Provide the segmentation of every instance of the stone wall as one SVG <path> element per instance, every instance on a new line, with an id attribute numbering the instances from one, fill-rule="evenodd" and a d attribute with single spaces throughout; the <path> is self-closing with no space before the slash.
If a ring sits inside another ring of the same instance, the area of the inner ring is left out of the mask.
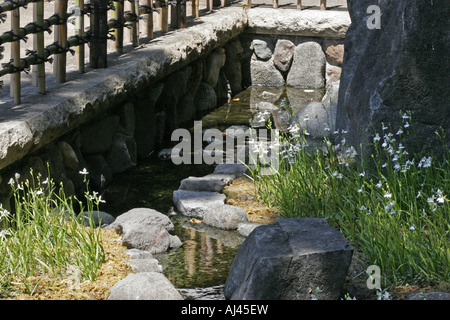
<path id="1" fill-rule="evenodd" d="M 57 183 L 62 182 L 67 196 L 79 192 L 83 189 L 83 177 L 79 172 L 86 168 L 93 188 L 98 190 L 106 186 L 111 180 L 114 174 L 126 171 L 136 165 L 138 161 L 159 150 L 170 137 L 173 130 L 192 120 L 196 119 L 227 100 L 250 84 L 310 86 L 304 84 L 291 72 L 299 65 L 311 69 L 318 74 L 314 86 L 322 87 L 339 77 L 342 46 L 340 36 L 330 36 L 329 28 L 321 28 L 327 32 L 305 35 L 304 31 L 287 32 L 290 36 L 270 36 L 257 34 L 254 23 L 250 33 L 243 33 L 247 25 L 247 12 L 239 8 L 224 8 L 218 13 L 202 18 L 198 25 L 166 35 L 154 45 L 133 52 L 134 58 L 124 54 L 121 64 L 112 63 L 108 69 L 90 72 L 85 75 L 86 82 L 70 82 L 60 86 L 61 94 L 23 98 L 24 121 L 6 121 L 0 124 L 0 204 L 9 209 L 11 193 L 8 181 L 18 172 L 22 179 L 29 178 L 30 169 L 46 178 L 48 162 L 51 176 Z M 267 78 L 280 79 L 277 83 L 262 83 L 257 72 L 251 72 L 258 65 L 268 66 L 277 77 L 267 74 Z M 293 15 L 310 16 L 310 13 L 297 12 Z M 314 14 L 320 17 L 329 14 L 318 11 Z M 11 115 L 15 110 L 11 107 Z"/>
<path id="2" fill-rule="evenodd" d="M 344 50 L 343 39 L 332 39 L 309 37 L 274 35 L 252 34 L 248 33 L 241 36 L 245 60 L 242 67 L 244 80 L 245 85 L 282 86 L 288 86 L 309 89 L 315 89 L 327 87 L 333 82 L 339 81 L 342 68 Z"/>

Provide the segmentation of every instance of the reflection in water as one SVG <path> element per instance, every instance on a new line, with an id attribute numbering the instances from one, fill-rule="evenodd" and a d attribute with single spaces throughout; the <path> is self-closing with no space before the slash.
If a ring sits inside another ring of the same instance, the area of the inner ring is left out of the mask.
<path id="1" fill-rule="evenodd" d="M 175 233 L 183 243 L 182 247 L 167 253 L 154 255 L 163 267 L 163 272 L 186 299 L 223 299 L 223 288 L 237 250 L 244 238 L 235 231 L 227 231 L 200 224 L 189 223 L 189 218 L 178 215 L 171 218 L 175 226 Z M 203 176 L 213 172 L 213 166 L 203 165 L 176 165 L 169 161 L 162 161 L 156 156 L 157 151 L 153 156 L 140 163 L 137 167 L 124 173 L 115 175 L 114 180 L 101 195 L 108 202 L 99 209 L 117 216 L 133 208 L 142 207 L 151 208 L 166 214 L 170 211 L 173 205 L 173 191 L 178 189 L 181 180 L 190 176 Z M 278 106 L 283 101 L 294 113 L 311 101 L 320 101 L 323 95 L 323 90 L 307 90 L 290 88 L 250 87 L 236 96 L 232 101 L 216 109 L 201 119 L 203 129 L 211 128 L 223 130 L 233 125 L 248 125 L 257 111 L 256 104 L 261 101 L 270 102 Z"/>

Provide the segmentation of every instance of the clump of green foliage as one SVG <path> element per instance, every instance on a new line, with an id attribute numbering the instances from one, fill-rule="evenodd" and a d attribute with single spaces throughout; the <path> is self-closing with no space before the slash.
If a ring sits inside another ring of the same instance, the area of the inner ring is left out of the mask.
<path id="1" fill-rule="evenodd" d="M 374 136 L 371 147 L 373 152 L 369 158 L 359 157 L 355 149 L 346 145 L 345 136 L 346 132 L 332 132 L 321 147 L 315 148 L 308 146 L 307 131 L 303 131 L 296 125 L 291 125 L 281 140 L 280 166 L 269 175 L 259 175 L 260 167 L 252 168 L 253 178 L 257 188 L 258 196 L 269 205 L 279 208 L 283 217 L 325 217 L 329 223 L 339 228 L 345 237 L 367 257 L 368 263 L 379 266 L 382 273 L 382 282 L 384 286 L 411 284 L 430 284 L 450 281 L 449 214 L 450 205 L 447 196 L 450 189 L 450 152 L 446 146 L 446 141 L 440 132 L 436 132 L 441 138 L 444 154 L 441 159 L 435 159 L 430 156 L 408 153 L 407 149 L 401 142 L 405 135 L 411 134 L 410 113 L 401 114 L 403 122 L 399 128 L 393 131 L 385 125 Z"/>
<path id="2" fill-rule="evenodd" d="M 98 205 L 101 199 L 95 192 L 91 194 L 86 187 L 85 197 L 83 203 L 74 196 L 65 197 L 62 185 L 58 186 L 49 177 L 42 181 L 40 173 L 35 178 L 31 169 L 31 179 L 21 182 L 18 174 L 9 183 L 12 189 L 15 204 L 13 214 L 0 207 L 0 294 L 8 292 L 12 281 L 17 282 L 23 286 L 28 294 L 32 294 L 34 287 L 32 279 L 39 276 L 59 277 L 70 268 L 75 268 L 81 272 L 81 280 L 94 280 L 101 264 L 106 258 L 100 242 L 101 232 L 94 224 L 92 215 L 94 207 Z M 88 174 L 84 169 L 80 174 Z M 74 207 L 79 208 L 76 213 Z M 86 186 L 89 184 L 85 178 Z"/>

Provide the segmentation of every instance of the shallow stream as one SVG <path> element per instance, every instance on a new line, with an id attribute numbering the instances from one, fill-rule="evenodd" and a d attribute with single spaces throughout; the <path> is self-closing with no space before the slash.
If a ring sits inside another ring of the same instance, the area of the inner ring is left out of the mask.
<path id="1" fill-rule="evenodd" d="M 152 208 L 162 213 L 170 215 L 175 227 L 174 233 L 183 241 L 183 246 L 168 253 L 155 255 L 163 267 L 163 271 L 166 276 L 182 294 L 185 299 L 223 299 L 223 289 L 233 260 L 237 250 L 245 238 L 236 231 L 227 231 L 201 224 L 191 223 L 190 219 L 179 214 L 173 216 L 173 191 L 179 188 L 181 180 L 190 176 L 200 177 L 213 172 L 215 166 L 203 164 L 189 164 L 176 165 L 169 160 L 161 160 L 156 153 L 135 167 L 124 173 L 116 175 L 112 183 L 107 187 L 102 196 L 107 202 L 101 209 L 113 215 L 117 216 L 133 208 L 142 207 Z M 204 116 L 201 120 L 203 129 L 213 128 L 223 130 L 233 125 L 248 125 L 255 115 L 256 111 L 255 106 L 257 102 L 262 101 L 270 102 L 277 106 L 281 104 L 297 109 L 312 101 L 320 101 L 324 93 L 323 90 L 309 90 L 290 88 L 250 87 L 234 97 L 231 101 Z"/>

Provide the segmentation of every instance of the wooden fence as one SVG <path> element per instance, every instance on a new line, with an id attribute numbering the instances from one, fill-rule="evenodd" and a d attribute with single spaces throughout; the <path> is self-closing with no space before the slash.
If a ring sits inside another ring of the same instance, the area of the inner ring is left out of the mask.
<path id="1" fill-rule="evenodd" d="M 0 77 L 11 74 L 10 94 L 17 106 L 21 103 L 21 72 L 29 72 L 32 66 L 33 85 L 37 86 L 38 93 L 46 94 L 46 79 L 45 62 L 53 63 L 53 74 L 59 82 L 66 82 L 67 52 L 74 54 L 79 72 L 85 73 L 85 45 L 89 44 L 89 67 L 94 68 L 107 68 L 107 40 L 113 41 L 113 47 L 117 53 L 122 54 L 124 42 L 124 29 L 129 29 L 132 46 L 137 47 L 140 43 L 140 20 L 145 19 L 145 34 L 148 39 L 154 39 L 154 27 L 153 14 L 155 10 L 159 15 L 159 29 L 167 33 L 169 29 L 169 7 L 171 7 L 170 27 L 174 29 L 187 28 L 187 0 L 89 0 L 75 0 L 75 6 L 68 8 L 68 0 L 54 0 L 54 14 L 44 19 L 44 5 L 50 5 L 45 0 L 5 0 L 0 6 L 0 23 L 6 23 L 6 12 L 10 12 L 11 29 L 0 36 L 0 60 L 3 52 L 2 44 L 11 43 L 11 60 L 0 67 Z M 20 8 L 27 9 L 29 4 L 33 5 L 33 21 L 22 27 L 20 23 Z M 21 41 L 27 41 L 29 35 L 33 35 L 33 50 L 26 50 L 26 57 L 20 57 Z M 196 18 L 200 16 L 199 0 L 191 0 L 191 17 Z M 51 45 L 44 46 L 44 32 L 51 33 L 53 26 L 54 41 Z M 75 34 L 68 38 L 68 23 L 75 23 Z M 204 0 L 207 11 L 213 11 L 213 0 Z M 326 0 L 320 0 L 321 9 L 326 9 Z M 297 9 L 301 10 L 302 0 L 297 0 Z M 278 0 L 273 0 L 273 7 L 278 9 Z M 251 8 L 251 0 L 247 0 L 246 9 Z M 227 0 L 221 0 L 221 6 L 225 6 Z"/>

